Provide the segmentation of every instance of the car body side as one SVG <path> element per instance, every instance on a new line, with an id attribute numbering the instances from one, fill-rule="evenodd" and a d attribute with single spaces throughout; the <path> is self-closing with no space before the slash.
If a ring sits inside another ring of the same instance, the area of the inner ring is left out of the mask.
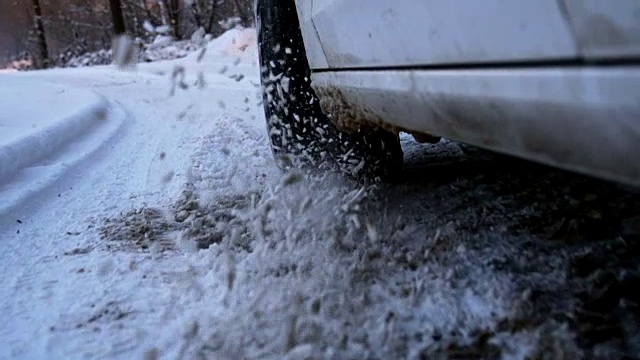
<path id="1" fill-rule="evenodd" d="M 320 99 L 323 109 L 335 124 L 347 131 L 368 126 L 381 127 L 391 131 L 440 136 L 528 159 L 640 187 L 640 19 L 640 2 L 633 0 L 602 1 L 594 0 L 485 0 L 397 0 L 393 2 L 382 0 L 298 0 L 296 5 L 314 88 Z"/>

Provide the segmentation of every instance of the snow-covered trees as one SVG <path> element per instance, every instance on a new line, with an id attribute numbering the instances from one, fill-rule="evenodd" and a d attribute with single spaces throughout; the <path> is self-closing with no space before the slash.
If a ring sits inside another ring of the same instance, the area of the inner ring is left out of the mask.
<path id="1" fill-rule="evenodd" d="M 194 32 L 201 28 L 207 33 L 217 36 L 226 30 L 237 25 L 253 26 L 252 0 L 28 0 L 11 2 L 0 0 L 0 15 L 11 12 L 23 15 L 27 20 L 13 21 L 11 26 L 2 26 L 3 36 L 11 40 L 5 40 L 6 48 L 0 48 L 2 55 L 9 54 L 9 59 L 16 59 L 19 52 L 26 48 L 13 45 L 19 43 L 28 43 L 27 50 L 33 64 L 39 66 L 49 63 L 54 65 L 68 62 L 70 59 L 86 53 L 109 49 L 114 35 L 126 33 L 145 42 L 153 41 L 157 34 L 167 35 L 177 40 L 189 39 Z M 154 31 L 149 32 L 143 24 L 150 24 Z M 27 39 L 25 29 L 30 29 L 30 35 Z M 0 58 L 0 67 L 4 64 Z M 0 40 L 0 47 L 4 44 Z"/>

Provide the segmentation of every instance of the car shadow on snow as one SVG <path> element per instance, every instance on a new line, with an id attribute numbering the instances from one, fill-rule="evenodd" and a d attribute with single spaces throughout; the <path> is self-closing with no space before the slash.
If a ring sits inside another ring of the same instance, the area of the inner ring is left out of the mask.
<path id="1" fill-rule="evenodd" d="M 513 284 L 522 291 L 525 305 L 517 319 L 502 325 L 513 331 L 519 327 L 539 326 L 551 319 L 567 325 L 575 337 L 576 343 L 587 357 L 617 358 L 639 353 L 640 297 L 632 290 L 640 284 L 640 192 L 626 187 L 456 143 L 444 141 L 435 145 L 422 145 L 405 141 L 405 175 L 402 183 L 386 188 L 386 206 L 396 208 L 422 226 L 426 232 L 437 234 L 446 229 L 453 234 L 445 248 L 456 247 L 451 242 L 475 249 L 484 257 L 483 265 L 495 272 L 508 274 Z M 451 252 L 443 251 L 444 262 Z"/>

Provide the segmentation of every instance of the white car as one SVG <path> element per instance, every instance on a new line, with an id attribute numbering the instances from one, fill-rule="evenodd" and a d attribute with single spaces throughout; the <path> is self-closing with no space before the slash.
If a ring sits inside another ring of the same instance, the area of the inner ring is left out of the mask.
<path id="1" fill-rule="evenodd" d="M 294 159 L 299 164 L 336 165 L 350 172 L 394 177 L 402 170 L 402 154 L 397 134 L 402 131 L 413 134 L 418 141 L 437 141 L 441 137 L 623 183 L 640 186 L 640 0 L 305 0 L 256 0 L 256 12 L 267 125 L 276 158 Z"/>

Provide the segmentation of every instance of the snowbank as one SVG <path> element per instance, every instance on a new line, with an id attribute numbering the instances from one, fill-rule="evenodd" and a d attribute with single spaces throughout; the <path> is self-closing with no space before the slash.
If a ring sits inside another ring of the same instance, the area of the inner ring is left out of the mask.
<path id="1" fill-rule="evenodd" d="M 216 58 L 220 55 L 224 56 L 237 58 L 246 63 L 253 63 L 258 59 L 257 36 L 255 28 L 236 28 L 227 31 L 217 38 L 210 41 L 207 47 L 207 53 L 205 56 L 205 60 L 209 57 Z M 190 58 L 198 58 L 199 52 L 189 55 Z"/>
<path id="2" fill-rule="evenodd" d="M 19 171 L 49 157 L 58 150 L 87 131 L 106 116 L 107 102 L 101 97 L 93 93 L 7 74 L 0 77 L 0 98 L 3 102 L 0 106 L 0 182 L 4 182 L 17 175 Z"/>
<path id="3" fill-rule="evenodd" d="M 210 45 L 211 49 L 228 56 L 235 56 L 240 57 L 257 55 L 257 36 L 255 28 L 249 28 L 247 29 L 233 29 L 226 32 L 219 37 L 211 41 Z"/>

